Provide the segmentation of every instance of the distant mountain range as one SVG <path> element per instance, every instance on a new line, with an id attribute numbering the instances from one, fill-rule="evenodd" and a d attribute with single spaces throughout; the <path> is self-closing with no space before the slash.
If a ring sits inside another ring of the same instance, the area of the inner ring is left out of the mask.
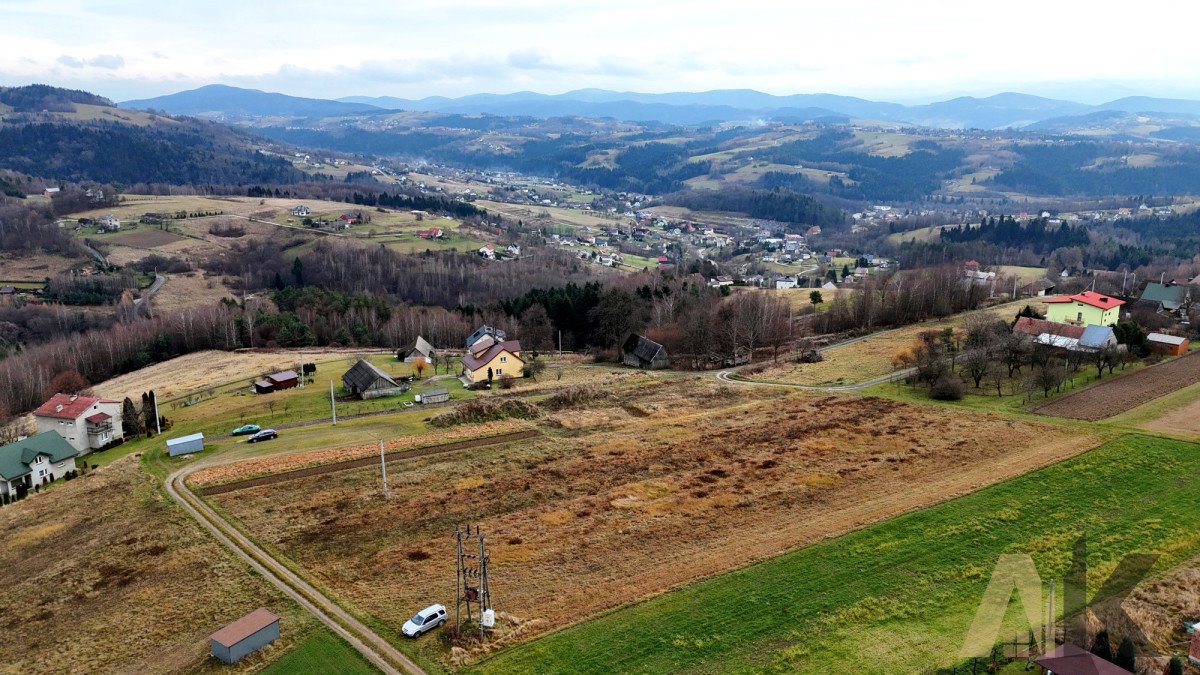
<path id="1" fill-rule="evenodd" d="M 275 117 L 323 117 L 403 111 L 542 117 L 568 116 L 607 117 L 626 121 L 692 125 L 751 120 L 832 120 L 854 118 L 941 128 L 1022 128 L 1052 119 L 1059 126 L 1069 119 L 1107 111 L 1112 112 L 1200 116 L 1200 101 L 1129 96 L 1097 106 L 1018 93 L 1003 93 L 983 98 L 965 96 L 923 105 L 905 105 L 830 94 L 805 94 L 778 96 L 746 89 L 654 94 L 585 89 L 554 95 L 525 92 L 506 94 L 478 94 L 452 98 L 434 96 L 415 100 L 390 97 L 351 96 L 336 100 L 304 98 L 220 85 L 213 85 L 156 98 L 122 102 L 120 107 L 159 110 L 169 113 L 224 119 Z"/>

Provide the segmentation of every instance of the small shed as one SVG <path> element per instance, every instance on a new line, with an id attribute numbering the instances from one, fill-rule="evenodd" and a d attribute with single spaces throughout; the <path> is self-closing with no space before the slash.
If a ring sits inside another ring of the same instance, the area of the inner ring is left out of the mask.
<path id="1" fill-rule="evenodd" d="M 298 386 L 299 380 L 299 376 L 294 370 L 288 370 L 270 375 L 267 378 L 273 385 L 275 391 L 292 388 Z"/>
<path id="2" fill-rule="evenodd" d="M 1147 335 L 1147 340 L 1152 350 L 1157 353 L 1178 356 L 1185 354 L 1189 346 L 1189 339 L 1182 337 L 1169 335 L 1161 333 L 1151 333 Z"/>
<path id="3" fill-rule="evenodd" d="M 359 396 L 362 400 L 368 400 L 373 398 L 400 394 L 407 390 L 407 386 L 402 385 L 385 372 L 365 359 L 360 358 L 342 377 L 344 389 L 351 394 Z"/>
<path id="4" fill-rule="evenodd" d="M 211 654 L 227 664 L 234 664 L 247 655 L 265 646 L 278 639 L 280 635 L 280 617 L 264 608 L 259 608 L 216 631 L 210 637 Z"/>
<path id="5" fill-rule="evenodd" d="M 635 367 L 646 369 L 661 369 L 670 367 L 670 359 L 664 347 L 658 343 L 638 334 L 630 334 L 622 346 L 622 359 L 624 364 Z"/>
<path id="6" fill-rule="evenodd" d="M 266 394 L 274 391 L 274 384 L 269 380 L 259 380 L 254 383 L 255 394 Z"/>
<path id="7" fill-rule="evenodd" d="M 443 388 L 429 391 L 419 395 L 421 404 L 441 403 L 449 400 L 450 396 L 448 389 Z"/>
<path id="8" fill-rule="evenodd" d="M 204 437 L 203 433 L 197 433 L 173 439 L 168 439 L 166 443 L 169 456 L 175 456 L 202 451 L 204 446 Z"/>

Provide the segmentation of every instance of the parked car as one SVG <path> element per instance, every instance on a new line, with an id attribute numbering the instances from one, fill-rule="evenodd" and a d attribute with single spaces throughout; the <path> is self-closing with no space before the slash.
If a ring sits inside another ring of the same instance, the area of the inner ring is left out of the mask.
<path id="1" fill-rule="evenodd" d="M 252 434 L 260 431 L 260 426 L 253 424 L 246 424 L 233 430 L 232 435 L 236 436 L 243 435 Z"/>
<path id="2" fill-rule="evenodd" d="M 446 608 L 440 604 L 433 604 L 420 611 L 402 625 L 402 632 L 406 637 L 414 638 L 446 623 L 447 619 Z"/>
<path id="3" fill-rule="evenodd" d="M 264 429 L 250 436 L 247 442 L 251 443 L 278 438 L 277 432 L 273 429 Z"/>

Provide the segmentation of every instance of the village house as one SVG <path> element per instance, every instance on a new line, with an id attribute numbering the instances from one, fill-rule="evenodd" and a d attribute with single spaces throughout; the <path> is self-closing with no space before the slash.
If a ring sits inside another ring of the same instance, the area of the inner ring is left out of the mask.
<path id="1" fill-rule="evenodd" d="M 485 338 L 490 338 L 492 342 L 488 345 L 498 342 L 504 341 L 506 337 L 506 332 L 501 329 L 485 325 L 482 325 L 468 337 L 465 342 L 465 347 L 470 351 L 478 351 L 479 348 L 478 343 Z"/>
<path id="2" fill-rule="evenodd" d="M 1085 325 L 1092 324 L 1106 326 L 1115 325 L 1119 318 L 1120 306 L 1125 304 L 1124 301 L 1092 291 L 1085 291 L 1078 294 L 1068 296 L 1060 295 L 1044 300 L 1049 306 L 1047 310 L 1047 320 L 1075 325 Z"/>
<path id="3" fill-rule="evenodd" d="M 310 215 L 310 209 L 305 205 L 297 205 L 291 209 L 291 215 L 297 217 L 306 217 Z"/>
<path id="4" fill-rule="evenodd" d="M 1163 309 L 1169 312 L 1175 312 L 1190 302 L 1190 291 L 1187 286 L 1167 285 L 1151 282 L 1146 285 L 1141 294 L 1140 299 L 1154 301 L 1160 303 Z"/>
<path id="5" fill-rule="evenodd" d="M 366 400 L 386 396 L 398 395 L 407 391 L 408 387 L 399 383 L 387 373 L 365 359 L 361 358 L 342 376 L 343 388 L 351 395 Z"/>
<path id="6" fill-rule="evenodd" d="M 430 240 L 443 238 L 443 232 L 441 228 L 431 227 L 426 229 L 418 231 L 417 234 L 420 238 Z"/>
<path id="7" fill-rule="evenodd" d="M 117 231 L 121 229 L 121 223 L 119 219 L 112 214 L 101 217 L 97 222 L 97 232 L 104 232 Z"/>
<path id="8" fill-rule="evenodd" d="M 435 351 L 431 344 L 424 340 L 421 336 L 417 336 L 413 347 L 397 355 L 406 363 L 411 363 L 418 358 L 422 358 L 428 363 L 432 363 L 435 355 Z"/>
<path id="9" fill-rule="evenodd" d="M 630 334 L 622 346 L 622 360 L 625 365 L 645 369 L 662 369 L 670 367 L 670 359 L 663 345 L 637 334 Z"/>
<path id="10" fill-rule="evenodd" d="M 82 455 L 123 442 L 123 432 L 121 403 L 114 400 L 106 400 L 96 397 L 58 393 L 33 412 L 39 434 L 54 430 Z"/>
<path id="11" fill-rule="evenodd" d="M 1027 297 L 1043 297 L 1049 293 L 1053 292 L 1056 287 L 1056 283 L 1045 278 L 1041 278 L 1019 288 L 1019 295 Z"/>
<path id="12" fill-rule="evenodd" d="M 485 382 L 505 376 L 519 377 L 523 375 L 524 362 L 520 355 L 521 350 L 520 341 L 513 341 L 494 342 L 485 348 L 473 349 L 462 358 L 462 375 L 471 383 Z"/>
<path id="13" fill-rule="evenodd" d="M 478 255 L 483 258 L 490 260 L 494 260 L 496 256 L 494 247 L 490 244 L 488 244 L 478 249 Z"/>
<path id="14" fill-rule="evenodd" d="M 293 388 L 297 387 L 299 382 L 299 376 L 294 370 L 288 370 L 269 375 L 265 379 L 254 382 L 255 392 L 259 394 L 271 393 L 275 391 Z"/>
<path id="15" fill-rule="evenodd" d="M 47 484 L 62 477 L 76 468 L 75 459 L 80 453 L 56 431 L 45 431 L 19 441 L 0 446 L 0 495 L 12 496 L 32 489 L 36 486 Z"/>
<path id="16" fill-rule="evenodd" d="M 775 289 L 789 289 L 796 288 L 798 284 L 798 279 L 793 276 L 787 276 L 775 280 Z"/>

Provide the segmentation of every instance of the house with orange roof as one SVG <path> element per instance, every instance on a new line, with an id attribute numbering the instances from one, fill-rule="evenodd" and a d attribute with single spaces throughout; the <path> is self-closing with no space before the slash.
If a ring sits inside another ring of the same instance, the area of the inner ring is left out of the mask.
<path id="1" fill-rule="evenodd" d="M 97 397 L 57 393 L 33 412 L 39 434 L 54 430 L 82 455 L 97 450 L 109 447 L 123 440 L 122 405 L 119 401 L 102 399 Z"/>

